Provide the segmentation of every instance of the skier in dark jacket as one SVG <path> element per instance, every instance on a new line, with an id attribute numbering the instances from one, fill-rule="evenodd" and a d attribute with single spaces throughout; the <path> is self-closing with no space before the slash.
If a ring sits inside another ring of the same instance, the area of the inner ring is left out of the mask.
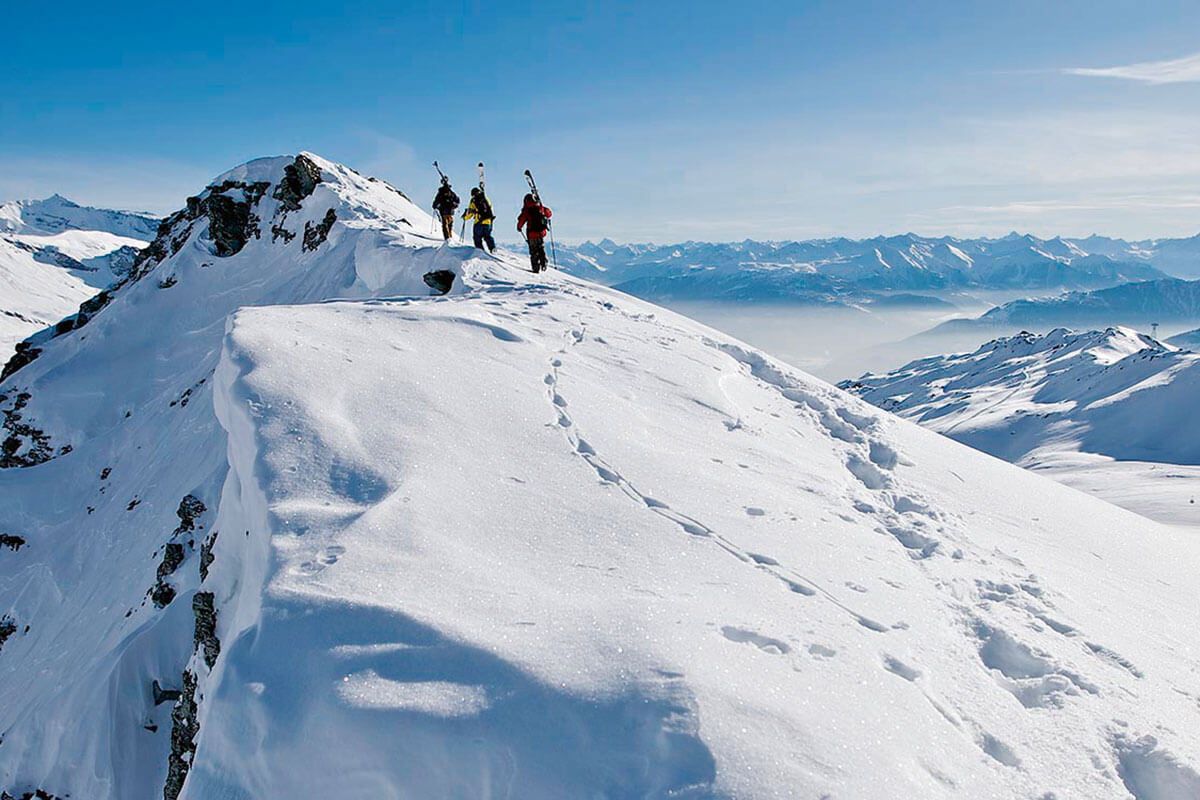
<path id="1" fill-rule="evenodd" d="M 453 232 L 455 212 L 460 202 L 458 197 L 453 191 L 447 178 L 443 175 L 441 185 L 432 204 L 434 209 L 441 217 L 444 239 L 449 241 Z"/>
<path id="2" fill-rule="evenodd" d="M 494 252 L 496 246 L 492 234 L 492 230 L 495 217 L 490 204 L 484 192 L 481 188 L 476 187 L 471 189 L 471 201 L 463 215 L 463 219 L 474 219 L 473 236 L 475 248 L 483 249 L 486 242 L 488 252 Z"/>
<path id="3" fill-rule="evenodd" d="M 545 239 L 549 226 L 549 220 L 552 215 L 551 209 L 538 203 L 532 193 L 525 195 L 523 208 L 517 223 L 517 230 L 520 231 L 528 223 L 527 238 L 530 253 L 532 272 L 537 273 L 547 268 L 547 258 L 545 248 Z"/>

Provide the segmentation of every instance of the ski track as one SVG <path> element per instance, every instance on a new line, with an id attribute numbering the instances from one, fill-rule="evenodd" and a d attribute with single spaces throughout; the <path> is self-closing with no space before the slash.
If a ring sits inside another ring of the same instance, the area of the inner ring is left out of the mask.
<path id="1" fill-rule="evenodd" d="M 550 370 L 543 379 L 547 389 L 547 397 L 556 416 L 557 424 L 575 453 L 594 469 L 602 482 L 616 486 L 633 501 L 673 523 L 688 534 L 711 542 L 742 563 L 771 575 L 793 593 L 811 597 L 820 594 L 851 617 L 860 626 L 882 634 L 888 631 L 886 626 L 855 611 L 817 583 L 769 557 L 743 550 L 730 540 L 696 518 L 671 508 L 669 504 L 643 493 L 613 465 L 600 456 L 580 431 L 566 410 L 568 404 L 558 390 L 561 359 L 555 357 L 550 360 Z M 558 352 L 564 354 L 584 340 L 586 324 L 568 329 L 564 348 Z"/>
<path id="2" fill-rule="evenodd" d="M 934 508 L 921 494 L 906 489 L 895 469 L 912 463 L 881 435 L 882 415 L 869 409 L 859 412 L 847 407 L 833 392 L 807 387 L 761 357 L 738 346 L 705 339 L 704 344 L 730 357 L 740 369 L 773 391 L 827 435 L 830 447 L 841 453 L 846 473 L 860 489 L 849 492 L 846 501 L 851 510 L 874 518 L 876 532 L 894 539 L 921 575 L 939 589 L 968 640 L 976 644 L 980 665 L 1029 712 L 1055 711 L 1067 703 L 1102 694 L 1102 687 L 1078 670 L 1058 662 L 1010 631 L 1031 630 L 1078 640 L 1078 654 L 1107 669 L 1121 669 L 1140 679 L 1144 673 L 1120 654 L 1087 638 L 1076 626 L 1058 619 L 1050 593 L 1015 559 L 1001 553 L 973 554 L 961 521 Z M 559 429 L 574 453 L 591 467 L 603 483 L 614 486 L 641 507 L 673 523 L 687 535 L 713 544 L 744 565 L 764 572 L 800 596 L 824 598 L 862 628 L 881 634 L 910 627 L 905 621 L 888 626 L 858 612 L 822 585 L 766 554 L 746 550 L 699 519 L 639 490 L 620 468 L 601 455 L 576 424 L 560 384 L 561 359 L 587 340 L 587 324 L 578 314 L 572 322 L 547 313 L 550 322 L 566 325 L 561 348 L 551 358 L 543 379 L 546 399 Z M 938 696 L 922 668 L 881 650 L 879 667 L 916 688 L 941 718 L 972 741 L 985 756 L 1008 768 L 1020 769 L 1021 759 L 1013 749 L 973 721 L 970 712 Z M 556 292 L 591 301 L 572 288 L 489 279 L 480 280 L 479 292 L 535 296 L 524 304 L 540 310 L 548 304 L 543 296 Z M 795 650 L 790 644 L 745 628 L 726 625 L 719 632 L 731 642 L 752 645 L 768 655 L 787 655 Z M 965 580 L 939 574 L 947 564 L 970 562 L 995 579 L 970 581 L 965 600 L 959 593 Z M 500 340 L 519 341 L 523 338 L 501 326 L 457 316 L 455 320 L 487 329 Z M 742 416 L 711 408 L 723 416 L 727 431 L 749 431 Z M 671 325 L 653 315 L 618 311 L 632 321 L 650 321 L 671 331 Z M 828 658 L 837 655 L 820 644 L 807 648 L 813 657 Z M 658 336 L 654 340 L 667 349 L 677 340 L 670 336 Z M 416 302 L 460 302 L 459 298 L 432 298 Z M 611 303 L 597 302 L 604 312 L 616 310 Z M 763 510 L 747 506 L 746 513 L 753 516 Z M 509 313 L 515 320 L 531 312 Z M 483 305 L 506 305 L 484 300 Z M 1003 561 L 1017 570 L 998 566 Z"/>
<path id="3" fill-rule="evenodd" d="M 850 498 L 852 507 L 860 513 L 874 516 L 879 523 L 876 531 L 893 536 L 906 551 L 920 572 L 947 596 L 947 606 L 957 614 L 965 631 L 977 641 L 980 663 L 1028 710 L 1057 709 L 1073 699 L 1102 693 L 1101 686 L 1068 665 L 1062 664 L 1008 631 L 1022 629 L 1079 639 L 1078 654 L 1108 668 L 1124 670 L 1136 678 L 1145 677 L 1138 667 L 1117 652 L 1086 638 L 1076 627 L 1051 616 L 1053 601 L 1034 575 L 998 571 L 994 560 L 976 555 L 969 559 L 999 580 L 975 581 L 971 603 L 957 598 L 952 593 L 961 580 L 940 578 L 929 565 L 945 552 L 943 540 L 958 544 L 947 560 L 951 565 L 966 560 L 970 538 L 958 534 L 959 521 L 935 510 L 918 494 L 905 491 L 894 472 L 897 465 L 911 463 L 878 436 L 879 414 L 860 414 L 842 406 L 832 407 L 838 398 L 823 398 L 760 357 L 737 346 L 706 340 L 706 344 L 728 355 L 753 377 L 793 404 L 797 412 L 812 417 L 830 438 L 830 446 L 844 450 L 847 471 L 869 494 Z M 1019 768 L 1020 759 L 1009 746 L 975 725 L 974 741 L 986 755 L 1007 767 Z M 926 686 L 918 686 L 928 701 L 953 726 L 961 729 L 970 716 L 961 709 L 950 710 Z M 883 668 L 911 683 L 918 684 L 922 671 L 890 655 L 882 654 Z M 1015 617 L 1020 624 L 993 622 L 993 617 Z M 1013 558 L 1014 566 L 1024 566 Z"/>

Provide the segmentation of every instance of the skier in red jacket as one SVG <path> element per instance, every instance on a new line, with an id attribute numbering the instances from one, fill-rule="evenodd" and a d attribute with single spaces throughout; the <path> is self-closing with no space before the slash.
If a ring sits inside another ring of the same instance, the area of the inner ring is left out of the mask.
<path id="1" fill-rule="evenodd" d="M 531 260 L 532 272 L 537 273 L 547 268 L 547 258 L 545 248 L 545 239 L 549 226 L 549 220 L 552 215 L 551 209 L 538 203 L 532 193 L 525 195 L 523 208 L 517 222 L 517 231 L 521 231 L 523 226 L 528 224 L 527 237 Z"/>

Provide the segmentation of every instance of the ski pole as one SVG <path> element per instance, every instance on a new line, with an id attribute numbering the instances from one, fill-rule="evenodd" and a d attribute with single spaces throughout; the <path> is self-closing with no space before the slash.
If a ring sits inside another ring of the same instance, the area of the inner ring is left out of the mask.
<path id="1" fill-rule="evenodd" d="M 547 225 L 547 231 L 548 231 L 551 243 L 551 249 L 552 263 L 555 269 L 557 269 L 556 255 L 556 251 L 552 227 L 548 220 Z"/>

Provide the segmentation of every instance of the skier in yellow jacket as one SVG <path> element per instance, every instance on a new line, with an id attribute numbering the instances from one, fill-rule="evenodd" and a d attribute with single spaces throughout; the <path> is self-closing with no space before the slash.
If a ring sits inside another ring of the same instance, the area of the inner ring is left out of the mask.
<path id="1" fill-rule="evenodd" d="M 473 236 L 475 248 L 484 249 L 485 242 L 489 252 L 494 252 L 496 246 L 492 234 L 492 229 L 495 218 L 492 208 L 482 189 L 476 187 L 471 189 L 471 200 L 463 215 L 463 219 L 474 219 Z"/>

